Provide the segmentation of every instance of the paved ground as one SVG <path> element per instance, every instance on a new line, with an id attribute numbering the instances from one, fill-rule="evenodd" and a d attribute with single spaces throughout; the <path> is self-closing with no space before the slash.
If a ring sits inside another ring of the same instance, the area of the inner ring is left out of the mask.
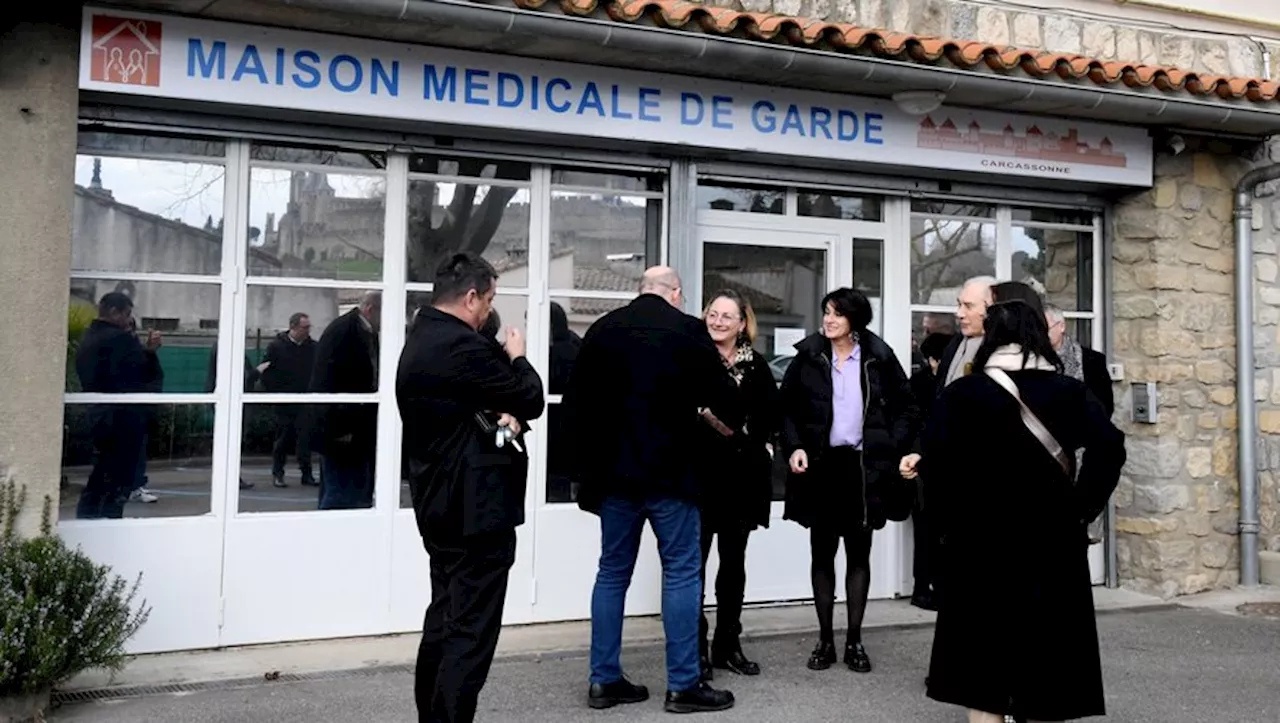
<path id="1" fill-rule="evenodd" d="M 1191 608 L 1106 613 L 1099 617 L 1110 719 L 1130 723 L 1198 723 L 1209 721 L 1268 723 L 1280 720 L 1280 620 L 1241 617 Z M 928 701 L 922 691 L 932 633 L 930 627 L 868 631 L 866 641 L 877 667 L 873 674 L 861 677 L 840 667 L 814 674 L 803 666 L 814 640 L 794 635 L 749 642 L 748 649 L 765 667 L 762 677 L 716 681 L 736 692 L 737 708 L 705 719 L 751 723 L 813 721 L 852 723 L 951 723 L 964 720 L 959 711 Z M 124 723 L 143 720 L 182 723 L 269 721 L 273 723 L 374 723 L 414 721 L 411 676 L 403 671 L 363 672 L 343 677 L 64 706 L 51 717 L 52 722 Z M 481 701 L 480 723 L 574 723 L 578 721 L 669 721 L 661 709 L 661 649 L 650 646 L 629 650 L 623 657 L 631 678 L 657 689 L 659 696 L 645 704 L 600 713 L 585 707 L 585 660 L 579 655 L 498 661 Z"/>

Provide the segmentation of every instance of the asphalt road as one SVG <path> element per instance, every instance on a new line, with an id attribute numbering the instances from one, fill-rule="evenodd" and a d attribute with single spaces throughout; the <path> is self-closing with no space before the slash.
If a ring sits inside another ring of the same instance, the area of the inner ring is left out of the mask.
<path id="1" fill-rule="evenodd" d="M 1159 610 L 1102 614 L 1099 619 L 1110 720 L 1132 723 L 1273 723 L 1280 720 L 1280 620 L 1245 618 L 1202 610 Z M 734 691 L 739 705 L 730 711 L 697 718 L 742 723 L 791 723 L 799 721 L 854 723 L 957 723 L 965 719 L 961 711 L 929 701 L 922 692 L 932 628 L 870 630 L 864 638 L 877 669 L 871 675 L 857 675 L 840 666 L 818 674 L 804 668 L 812 638 L 788 637 L 748 642 L 747 651 L 763 664 L 764 674 L 756 678 L 718 677 L 716 683 Z M 370 723 L 415 721 L 411 676 L 404 672 L 366 673 L 360 675 L 63 706 L 49 720 L 55 722 L 131 723 L 138 721 L 193 723 L 268 721 L 275 723 Z M 624 652 L 624 663 L 632 680 L 647 684 L 656 695 L 647 703 L 598 712 L 585 707 L 586 660 L 578 656 L 549 659 L 497 661 L 480 703 L 480 723 L 575 723 L 579 721 L 670 721 L 661 704 L 663 678 L 661 648 L 651 647 Z"/>

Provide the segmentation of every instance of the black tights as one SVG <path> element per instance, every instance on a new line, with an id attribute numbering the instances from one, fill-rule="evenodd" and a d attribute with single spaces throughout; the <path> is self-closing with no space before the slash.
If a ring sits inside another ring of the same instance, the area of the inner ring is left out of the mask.
<path id="1" fill-rule="evenodd" d="M 834 642 L 833 621 L 836 587 L 835 558 L 841 537 L 838 533 L 810 530 L 811 554 L 811 578 L 820 630 L 820 639 L 824 642 Z M 861 643 L 861 629 L 870 588 L 870 568 L 869 561 L 872 537 L 872 531 L 868 530 L 844 534 L 847 567 L 845 583 L 846 587 L 848 622 L 848 643 Z"/>

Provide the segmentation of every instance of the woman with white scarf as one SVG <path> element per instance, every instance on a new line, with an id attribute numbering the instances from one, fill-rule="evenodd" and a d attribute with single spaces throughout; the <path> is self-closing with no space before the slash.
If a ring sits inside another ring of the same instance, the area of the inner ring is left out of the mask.
<path id="1" fill-rule="evenodd" d="M 904 457 L 900 471 L 909 478 L 922 473 L 927 493 L 936 503 L 946 540 L 942 573 L 947 594 L 939 612 L 928 682 L 929 697 L 968 708 L 971 723 L 999 723 L 1006 714 L 1030 721 L 1064 721 L 1106 713 L 1086 547 L 1085 525 L 1099 514 L 1115 487 L 1125 460 L 1124 437 L 1082 382 L 1062 373 L 1062 361 L 1051 345 L 1043 313 L 1020 300 L 991 305 L 984 324 L 985 339 L 974 360 L 974 372 L 946 387 L 921 440 L 922 455 Z"/>

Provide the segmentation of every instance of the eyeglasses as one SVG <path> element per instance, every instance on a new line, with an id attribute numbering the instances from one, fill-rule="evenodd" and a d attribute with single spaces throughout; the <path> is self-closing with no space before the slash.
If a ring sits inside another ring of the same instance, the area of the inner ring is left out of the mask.
<path id="1" fill-rule="evenodd" d="M 740 317 L 730 314 L 720 314 L 713 312 L 707 314 L 706 320 L 714 322 L 719 321 L 727 323 L 732 323 L 740 321 Z"/>

